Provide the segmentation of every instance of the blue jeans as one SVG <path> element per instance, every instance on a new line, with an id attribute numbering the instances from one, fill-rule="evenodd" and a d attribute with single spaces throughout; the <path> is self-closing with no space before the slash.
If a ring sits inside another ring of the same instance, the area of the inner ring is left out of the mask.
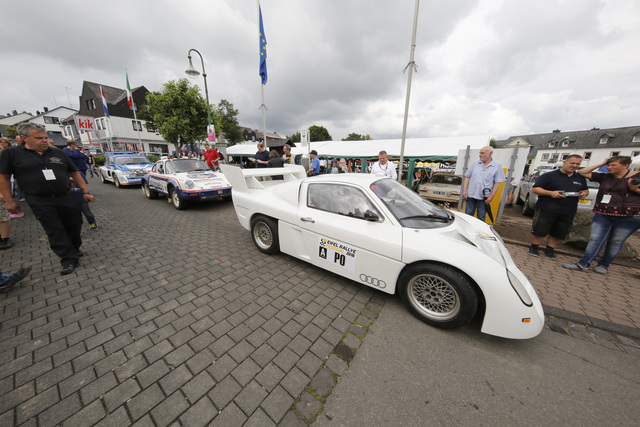
<path id="1" fill-rule="evenodd" d="M 582 266 L 588 268 L 606 244 L 604 252 L 598 261 L 598 264 L 608 268 L 612 262 L 621 250 L 624 243 L 628 237 L 640 228 L 640 217 L 622 217 L 598 214 L 596 212 L 592 222 L 590 239 L 584 255 L 578 263 Z"/>
<path id="2" fill-rule="evenodd" d="M 472 216 L 474 215 L 477 208 L 477 218 L 485 223 L 486 213 L 486 205 L 482 199 L 476 199 L 468 197 L 466 200 L 466 204 L 465 213 Z"/>

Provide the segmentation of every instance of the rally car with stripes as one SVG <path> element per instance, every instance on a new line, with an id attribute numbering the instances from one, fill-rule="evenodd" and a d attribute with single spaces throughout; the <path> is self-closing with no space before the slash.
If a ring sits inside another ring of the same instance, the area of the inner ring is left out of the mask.
<path id="1" fill-rule="evenodd" d="M 104 165 L 99 168 L 98 172 L 102 183 L 114 183 L 116 187 L 135 185 L 140 185 L 142 181 L 142 177 L 150 171 L 153 164 L 146 156 L 132 152 L 105 152 L 105 160 Z"/>
<path id="2" fill-rule="evenodd" d="M 229 197 L 231 193 L 231 186 L 225 177 L 223 173 L 214 171 L 203 161 L 196 159 L 161 159 L 154 164 L 150 172 L 142 178 L 142 192 L 148 199 L 155 199 L 161 195 L 168 198 L 175 208 L 181 210 L 186 208 L 190 202 L 194 202 Z"/>

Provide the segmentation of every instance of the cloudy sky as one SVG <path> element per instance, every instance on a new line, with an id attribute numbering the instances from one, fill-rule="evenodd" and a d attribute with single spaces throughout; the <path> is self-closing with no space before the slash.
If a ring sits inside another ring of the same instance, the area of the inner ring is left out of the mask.
<path id="1" fill-rule="evenodd" d="M 488 134 L 498 139 L 520 134 L 640 125 L 640 2 L 636 0 L 421 0 L 415 54 L 418 72 L 413 75 L 407 137 L 426 137 Z M 77 108 L 83 80 L 124 88 L 126 67 L 132 87 L 143 85 L 153 91 L 161 90 L 164 82 L 185 77 L 188 49 L 197 48 L 204 58 L 211 103 L 227 98 L 239 111 L 240 125 L 262 129 L 260 78 L 258 74 L 258 24 L 256 0 L 82 0 L 35 1 L 25 0 L 3 3 L 0 24 L 0 115 L 14 110 L 31 112 L 63 105 Z M 370 134 L 374 139 L 401 138 L 408 73 L 402 73 L 409 60 L 415 0 L 261 0 L 267 42 L 269 83 L 264 87 L 267 129 L 286 136 L 315 124 L 325 126 L 336 141 L 351 133 Z M 193 82 L 204 87 L 201 76 Z M 202 69 L 198 58 L 195 68 Z"/>

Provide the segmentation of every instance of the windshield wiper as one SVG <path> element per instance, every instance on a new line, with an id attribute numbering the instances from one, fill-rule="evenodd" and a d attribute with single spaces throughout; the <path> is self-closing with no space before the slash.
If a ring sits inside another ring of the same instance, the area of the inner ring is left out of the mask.
<path id="1" fill-rule="evenodd" d="M 415 216 L 411 216 L 400 218 L 400 221 L 414 219 L 433 220 L 435 221 L 448 222 L 452 219 L 449 217 L 444 217 L 436 215 L 413 215 Z"/>

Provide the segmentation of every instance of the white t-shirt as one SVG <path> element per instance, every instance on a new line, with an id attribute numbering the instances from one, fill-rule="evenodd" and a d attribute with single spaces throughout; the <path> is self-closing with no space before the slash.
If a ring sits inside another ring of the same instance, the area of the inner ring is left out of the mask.
<path id="1" fill-rule="evenodd" d="M 397 179 L 397 173 L 395 164 L 388 161 L 382 166 L 379 161 L 373 164 L 371 170 L 371 174 L 382 176 L 387 176 L 393 179 Z"/>

